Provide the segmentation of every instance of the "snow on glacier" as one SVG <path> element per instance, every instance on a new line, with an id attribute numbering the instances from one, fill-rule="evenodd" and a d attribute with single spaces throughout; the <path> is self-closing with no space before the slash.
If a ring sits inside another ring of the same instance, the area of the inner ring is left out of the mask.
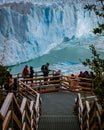
<path id="1" fill-rule="evenodd" d="M 69 2 L 67 5 L 67 2 L 63 1 L 57 1 L 57 2 L 53 0 L 53 2 L 47 1 L 45 0 L 43 5 L 41 0 L 39 1 L 31 0 L 26 2 L 19 3 L 20 1 L 17 2 L 17 3 L 12 0 L 3 0 L 1 1 L 0 12 L 0 52 L 1 62 L 6 65 L 12 65 L 30 60 L 40 56 L 46 53 L 54 47 L 61 43 L 65 37 L 69 38 L 70 39 L 74 37 L 80 38 L 85 36 L 92 35 L 92 31 L 93 27 L 97 27 L 98 23 L 99 22 L 97 17 L 95 16 L 93 12 L 86 11 L 82 8 L 84 8 L 84 3 L 79 1 L 80 0 L 75 0 L 78 2 Z"/>

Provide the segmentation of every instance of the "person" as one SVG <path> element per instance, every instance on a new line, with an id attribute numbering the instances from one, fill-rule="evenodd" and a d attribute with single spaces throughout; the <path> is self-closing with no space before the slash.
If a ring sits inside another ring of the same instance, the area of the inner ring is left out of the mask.
<path id="1" fill-rule="evenodd" d="M 18 82 L 17 78 L 14 78 L 13 88 L 13 92 L 16 97 L 16 93 L 18 86 Z"/>
<path id="2" fill-rule="evenodd" d="M 22 72 L 22 75 L 24 79 L 28 77 L 29 77 L 29 73 L 28 66 L 26 64 Z"/>
<path id="3" fill-rule="evenodd" d="M 50 70 L 49 69 L 49 63 L 48 62 L 44 65 L 42 65 L 41 70 L 43 73 L 44 78 L 45 77 L 48 76 Z"/>
<path id="4" fill-rule="evenodd" d="M 94 79 L 96 77 L 94 73 L 91 71 L 89 75 L 89 79 L 90 78 Z"/>
<path id="5" fill-rule="evenodd" d="M 79 77 L 83 77 L 83 72 L 81 70 L 78 76 Z"/>
<path id="6" fill-rule="evenodd" d="M 14 81 L 14 80 L 12 76 L 12 74 L 10 74 L 9 79 L 9 89 L 10 93 L 13 87 Z"/>
<path id="7" fill-rule="evenodd" d="M 29 77 L 32 78 L 34 77 L 34 71 L 32 66 L 30 66 L 30 73 Z M 33 80 L 30 81 L 33 83 Z"/>
<path id="8" fill-rule="evenodd" d="M 60 75 L 61 74 L 61 70 L 59 70 L 55 72 L 54 75 L 55 76 Z"/>
<path id="9" fill-rule="evenodd" d="M 29 70 L 27 65 L 25 65 L 25 67 L 23 69 L 22 73 L 22 77 L 25 79 L 29 77 Z M 25 82 L 28 83 L 28 81 Z"/>
<path id="10" fill-rule="evenodd" d="M 11 92 L 11 89 L 12 91 L 14 81 L 12 77 L 12 74 L 9 74 L 7 78 L 7 80 L 4 86 L 5 89 L 7 93 L 10 92 Z"/>
<path id="11" fill-rule="evenodd" d="M 61 70 L 60 69 L 56 71 L 55 71 L 53 75 L 53 79 L 52 77 L 51 81 L 54 81 L 50 83 L 53 84 L 60 84 L 60 80 Z M 55 88 L 59 88 L 59 85 L 57 86 L 55 86 Z M 56 80 L 56 81 L 55 82 L 55 80 Z"/>
<path id="12" fill-rule="evenodd" d="M 77 77 L 72 73 L 70 76 L 71 79 L 75 79 Z"/>
<path id="13" fill-rule="evenodd" d="M 53 75 L 53 76 L 57 76 L 61 75 L 61 70 L 56 71 Z M 60 80 L 60 77 L 55 77 L 54 80 Z"/>
<path id="14" fill-rule="evenodd" d="M 86 70 L 83 74 L 83 78 L 89 78 L 89 72 L 87 71 Z"/>
<path id="15" fill-rule="evenodd" d="M 45 81 L 49 80 L 47 78 L 47 77 L 49 73 L 50 69 L 49 71 L 49 63 L 48 62 L 44 65 L 42 65 L 41 70 L 43 72 L 44 80 Z"/>

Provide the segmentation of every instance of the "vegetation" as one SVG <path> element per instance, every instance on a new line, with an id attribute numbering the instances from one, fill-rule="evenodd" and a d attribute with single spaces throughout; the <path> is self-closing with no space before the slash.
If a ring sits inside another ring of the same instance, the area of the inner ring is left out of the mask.
<path id="1" fill-rule="evenodd" d="M 7 76 L 9 72 L 7 71 L 7 67 L 6 67 L 2 65 L 0 65 L 0 85 L 1 89 L 2 87 L 5 83 L 6 81 L 7 83 Z M 2 90 L 0 90 L 0 106 L 1 106 L 5 98 L 5 97 Z"/>
<path id="2" fill-rule="evenodd" d="M 4 95 L 2 90 L 0 90 L 0 109 L 5 99 L 5 95 Z"/>
<path id="3" fill-rule="evenodd" d="M 2 65 L 0 65 L 0 86 L 2 86 L 7 80 L 7 76 L 9 72 L 7 71 L 7 67 L 6 67 Z"/>
<path id="4" fill-rule="evenodd" d="M 97 52 L 93 44 L 92 46 L 91 44 L 90 49 L 92 53 L 92 55 L 91 59 L 87 59 L 81 63 L 84 64 L 82 65 L 89 66 L 90 69 L 93 70 L 96 76 L 95 80 L 94 78 L 93 81 L 94 92 L 98 97 L 99 101 L 103 108 L 104 106 L 104 59 L 101 59 L 99 54 Z"/>
<path id="5" fill-rule="evenodd" d="M 93 11 L 96 15 L 97 16 L 102 19 L 103 19 L 102 21 L 104 21 L 104 5 L 104 0 L 96 0 L 96 3 L 94 4 L 88 4 L 83 8 L 89 10 L 89 11 Z M 104 31 L 104 23 L 103 22 L 101 23 L 97 23 L 99 24 L 98 27 L 93 29 L 93 33 L 95 34 L 99 33 L 97 34 L 102 34 Z"/>
<path id="6" fill-rule="evenodd" d="M 84 64 L 82 65 L 89 66 L 89 68 L 95 72 L 96 76 L 97 77 L 93 80 L 94 90 L 95 93 L 98 97 L 99 101 L 104 109 L 104 59 L 101 59 L 99 54 L 97 52 L 94 45 L 93 45 L 89 46 L 89 47 L 91 51 L 93 56 L 92 55 L 91 59 L 87 59 L 81 63 Z M 96 0 L 96 3 L 91 5 L 92 4 L 88 4 L 83 8 L 88 10 L 90 11 L 93 11 L 96 15 L 97 16 L 102 19 L 104 19 L 104 0 Z M 103 23 L 99 23 L 97 28 L 94 28 L 93 31 L 94 34 L 103 34 L 104 32 L 104 23 L 102 22 Z"/>

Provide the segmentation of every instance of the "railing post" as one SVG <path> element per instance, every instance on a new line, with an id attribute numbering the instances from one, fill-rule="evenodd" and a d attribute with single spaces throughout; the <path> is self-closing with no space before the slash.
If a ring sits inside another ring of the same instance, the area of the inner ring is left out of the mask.
<path id="1" fill-rule="evenodd" d="M 39 86 L 38 90 L 41 91 L 41 86 L 42 84 L 40 79 L 39 82 Z"/>

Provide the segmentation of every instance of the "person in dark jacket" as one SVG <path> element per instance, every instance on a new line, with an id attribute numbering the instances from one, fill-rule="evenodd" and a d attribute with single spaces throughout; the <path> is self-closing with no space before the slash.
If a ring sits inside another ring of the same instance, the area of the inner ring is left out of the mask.
<path id="1" fill-rule="evenodd" d="M 16 78 L 14 78 L 13 91 L 14 95 L 16 96 L 18 85 L 18 79 Z"/>
<path id="2" fill-rule="evenodd" d="M 42 73 L 43 71 L 44 81 L 47 81 L 49 79 L 47 78 L 50 70 L 49 69 L 49 63 L 48 62 L 44 65 L 42 65 L 41 69 Z"/>
<path id="3" fill-rule="evenodd" d="M 41 69 L 43 73 L 44 78 L 45 77 L 48 76 L 50 70 L 49 69 L 49 63 L 44 64 L 46 65 L 42 65 Z"/>
<path id="4" fill-rule="evenodd" d="M 30 66 L 30 78 L 33 78 L 34 76 L 34 71 L 32 66 Z M 33 80 L 30 81 L 33 83 Z"/>

